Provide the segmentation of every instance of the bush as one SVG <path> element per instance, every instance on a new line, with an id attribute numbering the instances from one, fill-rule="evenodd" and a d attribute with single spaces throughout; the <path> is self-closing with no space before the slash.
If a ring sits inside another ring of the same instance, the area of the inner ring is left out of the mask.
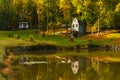
<path id="1" fill-rule="evenodd" d="M 20 38 L 20 35 L 16 34 L 15 35 L 14 33 L 13 38 L 18 39 Z"/>
<path id="2" fill-rule="evenodd" d="M 33 41 L 34 37 L 33 35 L 30 35 L 30 41 Z"/>
<path id="3" fill-rule="evenodd" d="M 8 33 L 8 37 L 13 37 L 13 35 L 9 34 Z"/>

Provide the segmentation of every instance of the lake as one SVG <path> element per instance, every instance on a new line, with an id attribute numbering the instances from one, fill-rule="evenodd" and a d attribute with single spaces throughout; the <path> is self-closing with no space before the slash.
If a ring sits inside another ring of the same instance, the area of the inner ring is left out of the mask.
<path id="1" fill-rule="evenodd" d="M 94 51 L 90 52 L 86 51 L 58 51 L 60 52 L 54 51 L 35 51 L 31 52 L 28 52 L 20 54 L 21 53 L 16 53 L 14 54 L 14 58 L 12 61 L 11 65 L 8 67 L 4 67 L 3 70 L 9 71 L 9 74 L 6 75 L 4 72 L 3 75 L 8 80 L 120 80 L 120 75 L 119 77 L 120 71 L 120 63 L 119 58 L 116 62 L 116 58 L 113 59 L 102 54 L 110 54 L 111 56 L 114 54 L 119 54 L 120 52 L 102 51 Z M 101 54 L 100 57 L 96 54 Z M 104 56 L 106 57 L 103 57 Z M 109 58 L 111 59 L 108 59 Z"/>

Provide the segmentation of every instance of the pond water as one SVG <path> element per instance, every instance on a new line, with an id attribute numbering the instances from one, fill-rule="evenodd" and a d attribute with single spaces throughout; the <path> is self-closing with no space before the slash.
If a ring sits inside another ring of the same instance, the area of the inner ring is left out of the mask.
<path id="1" fill-rule="evenodd" d="M 75 54 L 74 56 L 71 51 L 64 52 L 60 52 L 46 51 L 37 51 L 39 52 L 35 52 L 20 54 L 16 54 L 14 55 L 14 59 L 10 69 L 11 70 L 9 75 L 6 76 L 4 73 L 3 76 L 5 76 L 7 80 L 120 80 L 120 62 L 104 61 L 97 59 L 99 58 L 93 59 L 95 58 L 89 58 L 83 55 L 77 55 L 78 53 L 81 54 L 81 52 L 77 52 L 76 56 Z M 84 52 L 86 54 L 90 54 L 85 52 Z M 61 53 L 65 55 L 63 55 L 59 54 Z"/>

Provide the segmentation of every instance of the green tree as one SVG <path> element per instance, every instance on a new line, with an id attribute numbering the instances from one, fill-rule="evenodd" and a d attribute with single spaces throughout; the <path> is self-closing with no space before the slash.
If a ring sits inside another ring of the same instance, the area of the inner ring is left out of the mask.
<path id="1" fill-rule="evenodd" d="M 67 24 L 67 28 L 69 23 L 70 24 L 72 17 L 72 12 L 71 14 L 72 9 L 72 5 L 73 7 L 71 0 L 60 0 L 59 5 L 61 12 L 62 10 L 63 18 L 61 22 L 65 24 Z M 62 22 L 63 21 L 65 22 Z"/>
<path id="2" fill-rule="evenodd" d="M 13 27 L 13 22 L 14 16 L 13 18 L 14 12 L 11 6 L 12 4 L 11 5 L 12 1 L 13 0 L 2 0 L 1 3 L 0 17 L 0 26 L 3 26 L 0 28 L 5 29 L 9 27 Z"/>
<path id="3" fill-rule="evenodd" d="M 120 17 L 119 19 L 120 15 L 120 1 L 116 6 L 114 14 L 112 23 L 114 24 L 111 24 L 113 28 L 116 29 L 120 29 L 120 22 L 119 24 L 120 20 Z M 114 26 L 115 27 L 113 27 L 113 26 Z"/>
<path id="4" fill-rule="evenodd" d="M 86 20 L 88 25 L 89 24 L 92 28 L 95 24 L 97 29 L 97 25 L 96 24 L 100 22 L 100 28 L 103 29 L 111 28 L 118 29 L 120 25 L 119 23 L 120 19 L 119 20 L 120 14 L 119 6 L 120 4 L 120 0 L 0 0 L 0 28 L 3 29 L 10 27 L 15 27 L 17 28 L 20 21 L 29 21 L 31 26 L 31 28 L 38 28 L 34 26 L 38 26 L 39 29 L 43 30 L 43 25 L 45 18 L 42 17 L 46 16 L 46 21 L 45 26 L 46 24 L 46 30 L 53 29 L 54 33 L 57 28 L 58 24 L 67 24 L 67 26 L 65 28 L 69 27 L 71 23 L 73 17 L 77 17 L 80 21 Z M 59 28 L 61 28 L 60 26 Z"/>
<path id="5" fill-rule="evenodd" d="M 101 16 L 100 21 L 101 23 L 100 24 L 101 28 L 105 29 L 108 28 L 113 28 L 113 25 L 115 27 L 116 22 L 114 20 L 115 16 L 117 16 L 115 12 L 116 5 L 117 5 L 120 0 L 113 0 L 115 1 L 111 0 L 101 0 L 100 9 L 101 7 L 100 12 L 100 18 Z"/>
<path id="6" fill-rule="evenodd" d="M 30 22 L 30 27 L 33 28 L 38 24 L 38 19 L 37 19 L 38 17 L 37 12 L 36 5 L 33 0 L 28 0 L 26 4 L 26 11 L 25 9 L 26 13 L 25 12 L 26 16 L 25 14 L 26 19 Z M 32 4 L 31 5 L 31 3 L 32 3 Z"/>

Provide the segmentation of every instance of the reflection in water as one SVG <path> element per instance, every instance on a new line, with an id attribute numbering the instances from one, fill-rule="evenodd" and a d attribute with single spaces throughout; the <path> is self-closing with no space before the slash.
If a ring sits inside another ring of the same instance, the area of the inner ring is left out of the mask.
<path id="1" fill-rule="evenodd" d="M 49 63 L 45 61 L 32 61 L 30 62 L 23 62 L 19 64 L 38 64 Z"/>
<path id="2" fill-rule="evenodd" d="M 6 79 L 9 80 L 120 80 L 119 73 L 120 75 L 120 63 L 118 62 L 107 62 L 99 61 L 99 58 L 93 59 L 88 58 L 81 56 L 62 56 L 48 55 L 44 56 L 42 55 L 37 56 L 37 57 L 33 55 L 34 56 L 28 55 L 24 55 L 28 57 L 21 56 L 17 57 L 12 65 L 12 70 L 11 74 L 7 74 L 7 75 Z M 7 68 L 4 70 L 8 70 Z"/>
<path id="3" fill-rule="evenodd" d="M 79 69 L 79 61 L 73 61 L 75 62 L 71 62 L 72 73 L 73 72 L 74 74 L 78 74 L 77 73 Z"/>
<path id="4" fill-rule="evenodd" d="M 99 73 L 98 70 L 99 72 L 99 61 L 100 63 L 98 56 L 97 59 L 95 59 L 91 58 L 91 65 L 95 70 L 96 71 Z"/>

